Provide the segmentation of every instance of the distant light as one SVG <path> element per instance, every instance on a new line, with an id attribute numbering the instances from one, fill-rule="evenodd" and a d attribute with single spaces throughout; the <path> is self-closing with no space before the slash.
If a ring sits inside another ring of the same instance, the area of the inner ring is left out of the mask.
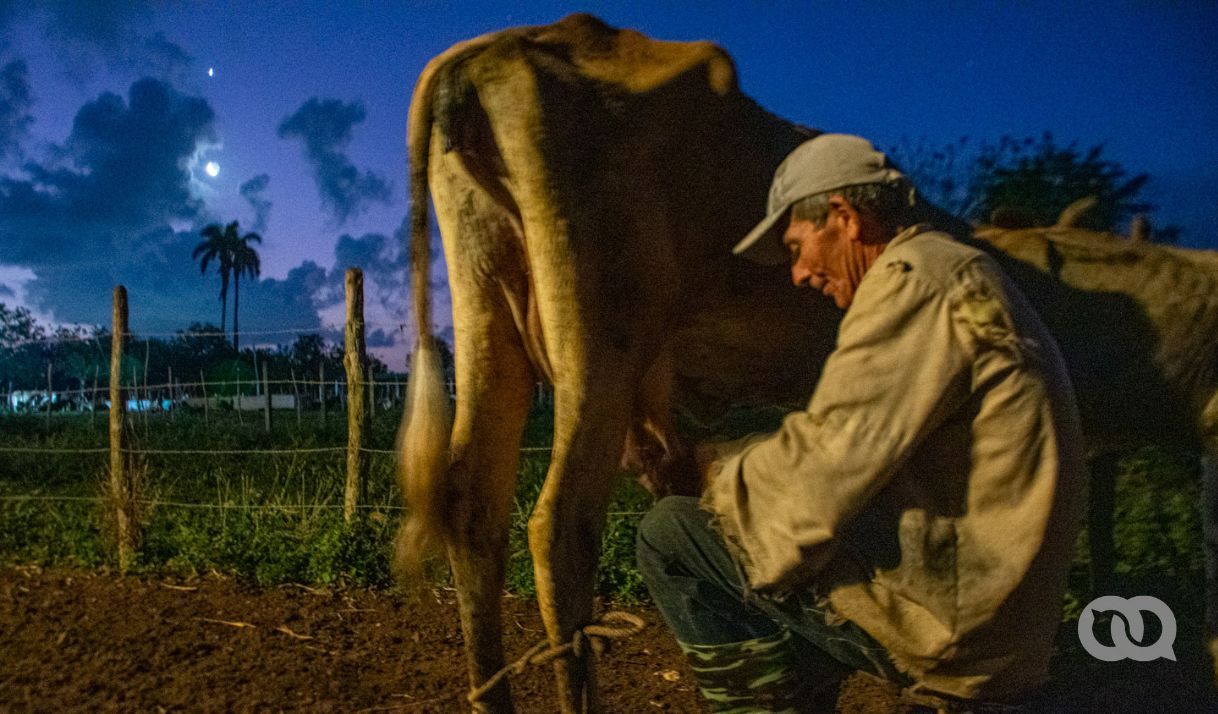
<path id="1" fill-rule="evenodd" d="M 214 77 L 214 68 L 209 68 L 207 73 L 209 77 Z"/>
<path id="2" fill-rule="evenodd" d="M 217 177 L 220 172 L 220 167 L 215 161 L 209 162 L 205 165 L 205 171 L 207 175 L 213 178 Z"/>

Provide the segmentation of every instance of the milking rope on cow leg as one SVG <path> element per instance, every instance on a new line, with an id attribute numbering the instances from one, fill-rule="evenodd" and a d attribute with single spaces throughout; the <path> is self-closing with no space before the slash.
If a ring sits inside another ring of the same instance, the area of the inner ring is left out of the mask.
<path id="1" fill-rule="evenodd" d="M 529 665 L 544 665 L 569 654 L 579 658 L 583 658 L 586 645 L 596 658 L 602 656 L 609 640 L 626 638 L 635 635 L 645 627 L 645 622 L 634 614 L 622 611 L 611 611 L 602 614 L 596 621 L 575 631 L 571 641 L 551 647 L 545 639 L 530 648 L 519 659 L 496 672 L 480 686 L 470 691 L 466 698 L 470 704 L 476 704 L 509 674 L 521 675 Z M 625 623 L 615 627 L 609 623 Z"/>

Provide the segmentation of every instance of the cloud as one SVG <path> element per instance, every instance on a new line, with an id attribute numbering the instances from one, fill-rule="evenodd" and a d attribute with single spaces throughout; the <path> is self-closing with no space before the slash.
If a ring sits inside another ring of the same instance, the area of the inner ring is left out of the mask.
<path id="1" fill-rule="evenodd" d="M 366 334 L 365 339 L 366 348 L 387 348 L 395 346 L 396 342 L 395 337 L 392 333 L 387 333 L 383 328 L 378 328 Z"/>
<path id="2" fill-rule="evenodd" d="M 15 0 L 10 3 L 0 0 L 0 34 L 19 23 L 32 29 L 41 29 L 42 33 L 54 46 L 68 76 L 79 84 L 91 79 L 101 64 L 169 81 L 179 82 L 186 77 L 193 60 L 180 46 L 170 41 L 160 32 L 150 34 L 145 29 L 157 4 L 149 0 Z M 18 13 L 13 10 L 19 3 L 22 10 Z M 5 47 L 0 38 L 0 51 Z"/>
<path id="3" fill-rule="evenodd" d="M 176 328 L 195 319 L 212 319 L 211 302 L 215 300 L 211 279 L 201 276 L 189 253 L 200 238 L 193 230 L 174 231 L 171 224 L 195 225 L 205 220 L 202 201 L 193 193 L 190 167 L 198 151 L 216 141 L 213 110 L 203 98 L 185 95 L 157 79 L 144 78 L 131 85 L 126 98 L 107 92 L 82 106 L 75 117 L 70 135 L 41 161 L 26 161 L 19 170 L 0 177 L 0 264 L 25 268 L 34 275 L 23 288 L 27 303 L 63 322 L 108 323 L 110 294 L 113 285 L 124 282 L 132 296 L 132 323 Z M 191 314 L 192 306 L 201 306 L 198 313 Z"/>
<path id="4" fill-rule="evenodd" d="M 364 106 L 358 102 L 347 104 L 339 100 L 311 98 L 291 116 L 285 119 L 278 128 L 279 138 L 302 138 L 306 157 L 312 166 L 323 206 L 340 225 L 361 212 L 370 201 L 388 203 L 391 195 L 389 182 L 372 170 L 360 171 L 344 152 L 351 139 L 353 126 L 365 120 Z"/>
<path id="5" fill-rule="evenodd" d="M 144 78 L 132 84 L 127 100 L 108 92 L 85 104 L 76 115 L 70 136 L 44 163 L 26 162 L 19 174 L 0 177 L 0 262 L 33 268 L 62 265 L 63 261 L 104 262 L 111 253 L 126 254 L 145 247 L 139 236 L 175 221 L 190 221 L 201 216 L 202 202 L 191 190 L 190 165 L 198 150 L 215 142 L 214 113 L 205 99 L 183 95 L 159 80 Z"/>
<path id="6" fill-rule="evenodd" d="M 357 237 L 347 234 L 340 235 L 335 242 L 333 266 L 328 275 L 322 302 L 323 307 L 343 304 L 345 289 L 345 271 L 352 267 L 361 269 L 364 274 L 365 308 L 370 330 L 366 338 L 370 347 L 387 348 L 405 344 L 408 349 L 414 340 L 412 329 L 404 338 L 397 326 L 410 323 L 412 319 L 408 239 L 409 225 L 407 216 L 391 236 L 380 233 L 367 233 Z M 434 229 L 431 236 L 432 252 L 429 279 L 439 336 L 451 342 L 450 298 L 447 285 L 447 270 L 438 234 Z M 384 326 L 376 329 L 370 328 L 373 323 Z"/>
<path id="7" fill-rule="evenodd" d="M 132 328 L 138 333 L 171 333 L 193 322 L 220 323 L 219 280 L 213 269 L 203 276 L 191 251 L 202 240 L 198 230 L 218 219 L 206 211 L 191 172 L 199 154 L 218 141 L 214 112 L 205 99 L 180 92 L 164 81 L 146 77 L 132 84 L 125 97 L 106 92 L 81 106 L 68 137 L 37 160 L 29 160 L 0 177 L 0 268 L 22 274 L 21 289 L 0 288 L 0 296 L 17 299 L 57 322 L 105 325 L 111 320 L 111 290 L 116 283 L 127 287 Z M 290 342 L 293 337 L 282 330 L 334 333 L 323 324 L 320 311 L 341 301 L 341 270 L 305 261 L 280 278 L 240 280 L 241 325 L 246 345 Z M 378 233 L 346 238 L 336 256 L 358 259 L 375 281 L 382 275 L 388 284 L 404 264 L 400 249 Z M 262 196 L 270 182 L 265 173 L 243 183 L 241 193 L 263 222 L 271 204 Z M 396 332 L 387 328 L 370 336 L 373 345 L 391 345 Z M 227 322 L 230 326 L 235 286 L 230 286 Z M 333 274 L 340 274 L 339 292 L 333 290 Z"/>
<path id="8" fill-rule="evenodd" d="M 336 266 L 358 267 L 366 272 L 377 263 L 385 259 L 387 238 L 382 234 L 366 234 L 359 239 L 345 234 L 340 236 L 335 246 Z"/>
<path id="9" fill-rule="evenodd" d="M 323 306 L 320 296 L 326 283 L 327 271 L 312 261 L 305 261 L 291 270 L 284 279 L 265 278 L 254 281 L 242 280 L 240 302 L 242 306 L 241 323 L 242 331 L 278 331 L 283 330 L 318 331 L 323 325 L 317 311 Z M 249 343 L 262 342 L 288 342 L 295 337 L 287 335 L 270 335 L 264 341 L 252 337 Z"/>
<path id="10" fill-rule="evenodd" d="M 28 67 L 24 61 L 13 60 L 0 69 L 0 159 L 12 156 L 20 156 L 21 142 L 28 134 L 28 130 L 33 121 L 30 111 L 33 101 L 32 94 L 28 79 Z"/>
<path id="11" fill-rule="evenodd" d="M 109 325 L 111 318 L 111 293 L 114 286 L 121 284 L 127 288 L 131 326 L 137 331 L 170 332 L 194 321 L 218 321 L 217 281 L 212 275 L 201 276 L 189 253 L 200 237 L 192 231 L 175 232 L 166 225 L 129 235 L 114 229 L 106 235 L 106 242 L 115 248 L 108 254 L 88 254 L 83 249 L 79 258 L 66 256 L 54 262 L 48 260 L 33 268 L 34 276 L 24 287 L 24 300 L 41 312 L 48 313 L 59 322 Z"/>
<path id="12" fill-rule="evenodd" d="M 129 42 L 135 28 L 148 18 L 151 3 L 125 0 L 58 0 L 51 2 L 35 3 L 45 12 L 47 36 L 63 41 L 93 47 L 98 51 L 110 55 L 116 55 Z"/>
<path id="13" fill-rule="evenodd" d="M 193 57 L 180 46 L 168 40 L 163 33 L 159 32 L 152 35 L 141 38 L 120 57 L 116 61 L 118 65 L 137 73 L 147 74 L 177 84 L 185 83 L 192 76 Z"/>
<path id="14" fill-rule="evenodd" d="M 239 185 L 239 194 L 248 201 L 255 214 L 252 230 L 261 234 L 266 230 L 268 217 L 273 203 L 262 196 L 262 192 L 268 187 L 270 178 L 268 174 L 261 174 Z"/>
<path id="15" fill-rule="evenodd" d="M 406 312 L 408 277 L 408 255 L 399 230 L 392 239 L 380 233 L 368 233 L 358 238 L 345 234 L 339 237 L 334 248 L 335 262 L 330 277 L 331 289 L 341 298 L 344 287 L 345 272 L 347 268 L 359 268 L 364 274 L 366 295 L 372 295 L 388 315 L 398 320 L 403 319 Z"/>

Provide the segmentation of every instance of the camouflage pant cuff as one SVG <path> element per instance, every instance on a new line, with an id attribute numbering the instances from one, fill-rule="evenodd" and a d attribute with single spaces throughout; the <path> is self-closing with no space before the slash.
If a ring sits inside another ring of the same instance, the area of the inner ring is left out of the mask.
<path id="1" fill-rule="evenodd" d="M 815 684 L 802 679 L 799 675 L 796 651 L 790 631 L 785 628 L 772 635 L 738 642 L 710 645 L 679 643 L 686 656 L 703 696 L 719 714 L 738 714 L 763 712 L 794 713 L 801 699 Z"/>

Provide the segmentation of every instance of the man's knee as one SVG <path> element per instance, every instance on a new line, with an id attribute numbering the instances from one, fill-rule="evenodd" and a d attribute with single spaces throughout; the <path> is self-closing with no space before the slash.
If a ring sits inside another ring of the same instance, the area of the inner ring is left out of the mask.
<path id="1" fill-rule="evenodd" d="M 670 496 L 660 499 L 639 522 L 636 539 L 636 555 L 639 567 L 645 579 L 665 569 L 665 564 L 679 558 L 681 553 L 686 550 L 691 540 L 690 535 L 692 530 L 705 527 L 708 515 L 698 507 L 698 499 L 693 497 Z"/>

